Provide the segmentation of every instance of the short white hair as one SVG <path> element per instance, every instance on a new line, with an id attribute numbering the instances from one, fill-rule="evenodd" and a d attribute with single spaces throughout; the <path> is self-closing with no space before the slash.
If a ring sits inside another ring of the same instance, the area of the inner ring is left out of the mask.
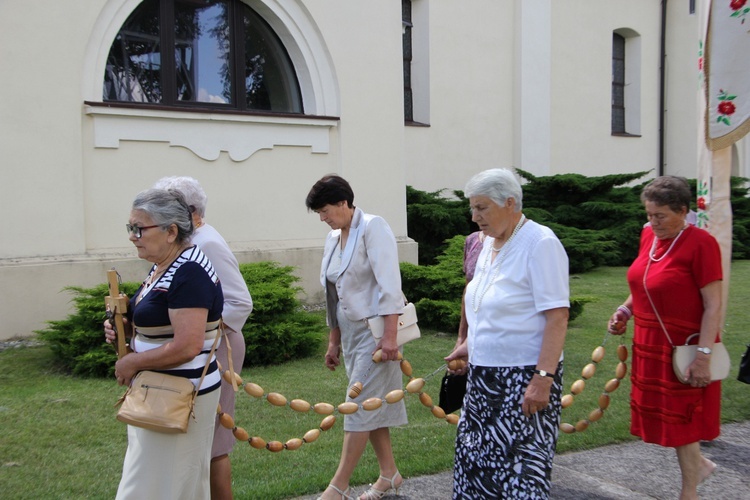
<path id="1" fill-rule="evenodd" d="M 184 197 L 186 202 L 199 216 L 204 217 L 207 203 L 207 195 L 198 181 L 192 177 L 184 176 L 172 176 L 159 179 L 152 188 L 161 189 L 171 189 L 179 191 Z"/>
<path id="2" fill-rule="evenodd" d="M 520 184 L 514 173 L 510 170 L 502 168 L 495 168 L 480 172 L 472 177 L 467 183 L 464 190 L 464 197 L 469 198 L 479 196 L 486 196 L 499 206 L 503 206 L 509 198 L 515 199 L 515 211 L 519 213 L 522 209 L 522 189 Z"/>

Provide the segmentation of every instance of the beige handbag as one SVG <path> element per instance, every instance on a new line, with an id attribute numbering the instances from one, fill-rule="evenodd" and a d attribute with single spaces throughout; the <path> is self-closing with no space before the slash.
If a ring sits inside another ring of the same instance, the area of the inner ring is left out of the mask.
<path id="1" fill-rule="evenodd" d="M 672 359 L 673 371 L 680 382 L 684 384 L 688 384 L 688 379 L 686 376 L 686 371 L 695 358 L 697 353 L 697 345 L 689 345 L 690 340 L 694 337 L 699 336 L 699 333 L 695 333 L 689 336 L 686 340 L 685 345 L 675 346 L 660 316 L 648 291 L 646 284 L 646 278 L 651 262 L 650 258 L 644 274 L 643 283 L 644 289 L 654 312 L 666 337 L 672 347 Z M 710 363 L 711 381 L 721 380 L 727 377 L 729 373 L 731 364 L 729 355 L 723 343 L 721 341 L 713 343 Z"/>
<path id="2" fill-rule="evenodd" d="M 418 321 L 415 307 L 413 303 L 407 302 L 404 307 L 403 312 L 398 319 L 397 345 L 401 346 L 420 337 L 420 331 L 417 323 Z M 365 319 L 368 327 L 371 331 L 376 343 L 380 341 L 384 334 L 384 318 L 381 316 L 375 316 Z"/>
<path id="3" fill-rule="evenodd" d="M 672 360 L 675 374 L 681 383 L 687 383 L 688 379 L 685 376 L 687 369 L 696 357 L 698 345 L 688 345 L 691 339 L 699 335 L 699 332 L 689 336 L 686 341 L 685 345 L 677 346 L 673 346 Z M 721 380 L 727 377 L 729 373 L 731 364 L 729 355 L 727 350 L 722 342 L 715 342 L 712 347 L 710 366 L 711 376 L 711 381 Z"/>
<path id="4" fill-rule="evenodd" d="M 187 432 L 190 417 L 195 418 L 194 411 L 194 406 L 198 391 L 190 380 L 186 378 L 148 370 L 144 370 L 138 373 L 132 380 L 129 388 L 116 405 L 121 404 L 116 417 L 120 422 L 162 433 L 170 434 Z M 202 373 L 198 388 L 202 384 L 219 339 L 223 334 L 217 334 Z M 220 324 L 220 332 L 224 332 Z"/>

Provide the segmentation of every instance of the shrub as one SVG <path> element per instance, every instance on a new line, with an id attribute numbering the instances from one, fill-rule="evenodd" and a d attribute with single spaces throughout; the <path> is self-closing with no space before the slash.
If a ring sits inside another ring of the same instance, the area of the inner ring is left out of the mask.
<path id="1" fill-rule="evenodd" d="M 296 297 L 299 288 L 294 285 L 300 279 L 292 274 L 293 268 L 281 266 L 273 262 L 240 264 L 241 272 L 247 283 L 253 298 L 254 310 L 242 330 L 246 341 L 246 364 L 261 365 L 276 364 L 310 355 L 320 345 L 325 329 L 324 320 L 321 316 L 305 313 Z M 112 346 L 104 342 L 102 323 L 105 318 L 104 309 L 104 297 L 109 294 L 107 283 L 90 288 L 70 287 L 65 289 L 73 292 L 76 311 L 63 321 L 48 321 L 49 328 L 35 332 L 50 346 L 63 368 L 76 375 L 90 377 L 101 377 L 112 376 L 117 357 Z M 130 297 L 134 294 L 140 283 L 126 283 L 121 284 L 121 291 Z"/>

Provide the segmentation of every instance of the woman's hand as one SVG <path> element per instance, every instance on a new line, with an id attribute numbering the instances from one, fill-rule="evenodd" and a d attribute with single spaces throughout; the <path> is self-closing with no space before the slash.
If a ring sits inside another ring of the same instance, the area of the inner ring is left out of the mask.
<path id="1" fill-rule="evenodd" d="M 613 335 L 621 335 L 625 333 L 627 329 L 627 322 L 632 316 L 632 312 L 630 308 L 623 304 L 617 308 L 610 318 L 608 324 L 608 332 Z"/>
<path id="2" fill-rule="evenodd" d="M 524 394 L 524 400 L 522 404 L 522 411 L 526 417 L 532 417 L 536 412 L 542 411 L 548 407 L 550 400 L 550 393 L 553 382 L 552 378 L 534 374 Z"/>
<path id="3" fill-rule="evenodd" d="M 687 381 L 693 387 L 705 387 L 711 383 L 710 363 L 711 355 L 707 355 L 702 353 L 697 353 L 695 360 L 690 364 L 686 371 Z"/>
<path id="4" fill-rule="evenodd" d="M 450 354 L 444 358 L 447 364 L 449 365 L 448 372 L 457 375 L 464 375 L 468 370 L 468 349 L 467 342 L 465 341 L 456 346 Z M 453 361 L 462 361 L 464 365 L 456 369 L 449 369 Z"/>
<path id="5" fill-rule="evenodd" d="M 135 364 L 136 355 L 131 353 L 118 360 L 115 365 L 115 376 L 119 385 L 129 386 L 133 377 L 140 371 Z"/>
<path id="6" fill-rule="evenodd" d="M 103 324 L 104 327 L 105 341 L 110 344 L 114 343 L 116 340 L 116 333 L 112 324 L 109 319 L 106 319 Z M 128 322 L 127 318 L 123 317 L 123 325 L 127 328 Z"/>
<path id="7" fill-rule="evenodd" d="M 325 364 L 328 369 L 335 372 L 335 368 L 340 365 L 340 360 L 339 358 L 341 350 L 340 344 L 333 344 L 329 343 L 327 351 L 325 357 Z"/>

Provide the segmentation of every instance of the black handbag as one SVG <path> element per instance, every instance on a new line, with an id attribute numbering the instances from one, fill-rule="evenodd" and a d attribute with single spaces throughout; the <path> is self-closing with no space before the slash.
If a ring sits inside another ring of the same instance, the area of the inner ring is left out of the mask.
<path id="1" fill-rule="evenodd" d="M 454 375 L 447 372 L 442 379 L 438 406 L 444 410 L 446 414 L 454 412 L 462 407 L 464 397 L 466 392 L 467 374 L 459 375 Z"/>
<path id="2" fill-rule="evenodd" d="M 737 379 L 742 382 L 750 384 L 750 344 L 748 344 L 746 350 L 741 359 Z"/>

